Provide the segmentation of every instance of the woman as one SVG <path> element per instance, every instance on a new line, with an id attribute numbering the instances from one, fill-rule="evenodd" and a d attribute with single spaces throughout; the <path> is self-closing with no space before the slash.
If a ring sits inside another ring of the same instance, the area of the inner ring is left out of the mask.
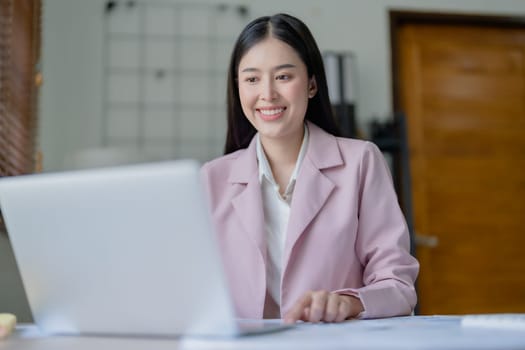
<path id="1" fill-rule="evenodd" d="M 313 322 L 338 322 L 351 318 L 371 318 L 410 314 L 416 302 L 414 284 L 418 271 L 418 263 L 409 253 L 409 239 L 407 227 L 396 198 L 388 168 L 380 152 L 372 143 L 336 137 L 337 129 L 331 110 L 322 59 L 314 39 L 305 24 L 290 15 L 279 14 L 256 19 L 247 25 L 238 38 L 231 57 L 228 76 L 228 132 L 224 156 L 204 164 L 202 172 L 222 253 L 238 316 L 244 318 L 284 318 L 287 323 L 301 320 Z"/>

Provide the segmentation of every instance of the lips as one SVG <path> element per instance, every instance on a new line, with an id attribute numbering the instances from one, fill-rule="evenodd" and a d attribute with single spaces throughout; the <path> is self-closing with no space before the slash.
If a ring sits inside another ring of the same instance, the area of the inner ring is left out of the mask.
<path id="1" fill-rule="evenodd" d="M 270 121 L 275 120 L 282 116 L 284 112 L 286 109 L 286 107 L 269 107 L 265 108 L 260 108 L 256 109 L 256 110 L 262 119 L 266 121 Z"/>

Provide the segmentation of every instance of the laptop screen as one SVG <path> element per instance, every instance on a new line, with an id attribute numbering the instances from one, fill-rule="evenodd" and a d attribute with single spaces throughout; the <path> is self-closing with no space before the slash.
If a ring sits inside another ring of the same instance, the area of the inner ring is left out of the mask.
<path id="1" fill-rule="evenodd" d="M 52 333 L 93 333 L 166 335 L 187 334 L 233 334 L 237 332 L 234 320 L 234 314 L 210 220 L 209 211 L 202 192 L 199 175 L 200 167 L 197 162 L 188 160 L 49 174 L 31 175 L 0 179 L 0 202 L 17 262 L 35 321 L 43 330 Z"/>

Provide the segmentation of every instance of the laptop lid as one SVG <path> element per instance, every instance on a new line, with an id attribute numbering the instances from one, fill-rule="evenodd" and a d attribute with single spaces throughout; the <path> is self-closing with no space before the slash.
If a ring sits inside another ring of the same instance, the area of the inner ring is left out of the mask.
<path id="1" fill-rule="evenodd" d="M 44 332 L 71 334 L 122 334 L 171 336 L 183 334 L 206 335 L 236 335 L 242 333 L 235 320 L 234 313 L 199 176 L 199 163 L 187 160 L 60 173 L 31 175 L 0 179 L 0 204 L 32 312 L 36 323 Z"/>

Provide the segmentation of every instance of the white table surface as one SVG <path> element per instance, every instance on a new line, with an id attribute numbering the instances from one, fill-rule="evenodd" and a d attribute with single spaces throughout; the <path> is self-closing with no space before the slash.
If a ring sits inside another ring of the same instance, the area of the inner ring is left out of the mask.
<path id="1" fill-rule="evenodd" d="M 45 336 L 33 325 L 19 325 L 14 333 L 8 338 L 0 342 L 0 350 L 9 349 L 37 350 L 88 349 L 92 350 L 121 349 L 125 350 L 146 349 L 150 350 L 177 349 L 308 349 L 525 349 L 525 331 L 521 330 L 471 328 L 461 327 L 461 316 L 412 316 L 373 320 L 350 321 L 339 324 L 315 324 L 301 323 L 290 329 L 274 333 L 232 339 L 190 338 L 168 339 L 107 337 Z"/>

